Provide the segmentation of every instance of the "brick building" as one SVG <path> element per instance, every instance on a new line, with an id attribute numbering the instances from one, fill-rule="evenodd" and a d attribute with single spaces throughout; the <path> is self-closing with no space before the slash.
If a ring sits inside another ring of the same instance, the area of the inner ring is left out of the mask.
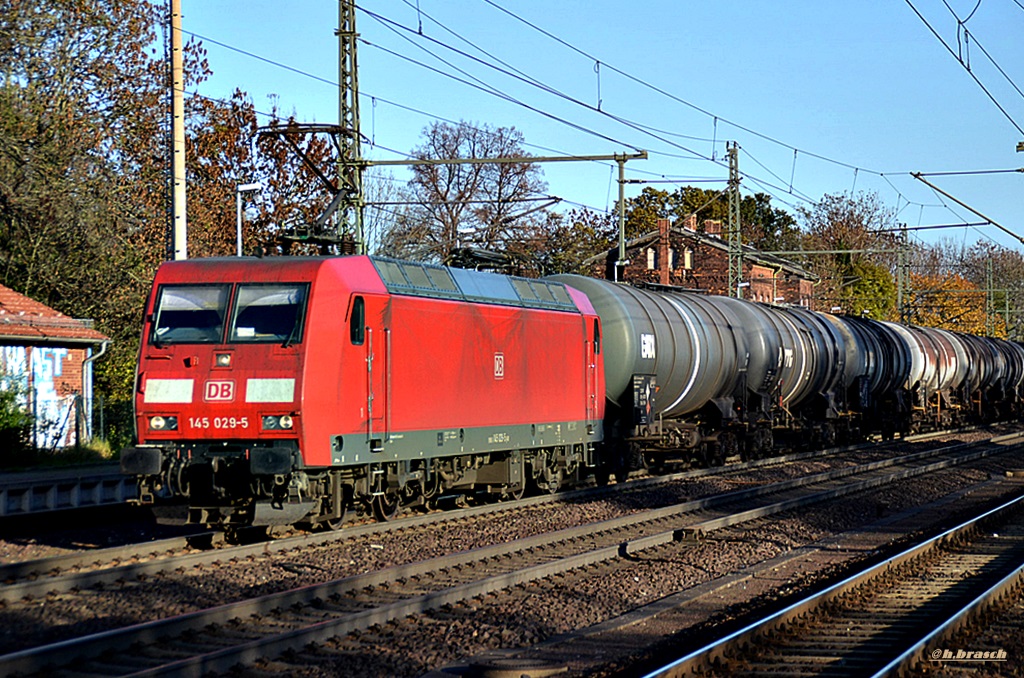
<path id="1" fill-rule="evenodd" d="M 20 401 L 34 420 L 33 439 L 35 446 L 44 449 L 56 449 L 84 442 L 91 437 L 92 379 L 92 361 L 104 352 L 109 339 L 91 327 L 90 321 L 77 320 L 0 285 L 0 390 L 18 390 Z"/>
<path id="2" fill-rule="evenodd" d="M 696 216 L 691 215 L 682 226 L 673 226 L 668 219 L 658 219 L 658 229 L 626 242 L 626 258 L 630 263 L 621 269 L 623 282 L 642 282 L 673 286 L 723 295 L 728 293 L 728 243 L 722 236 L 721 221 L 704 221 L 704 232 L 697 232 Z M 772 303 L 784 303 L 813 308 L 813 288 L 816 278 L 814 274 L 783 258 L 762 253 L 748 246 L 743 246 L 742 268 L 743 298 L 754 301 Z M 614 281 L 619 250 L 615 247 L 585 261 L 593 276 Z"/>

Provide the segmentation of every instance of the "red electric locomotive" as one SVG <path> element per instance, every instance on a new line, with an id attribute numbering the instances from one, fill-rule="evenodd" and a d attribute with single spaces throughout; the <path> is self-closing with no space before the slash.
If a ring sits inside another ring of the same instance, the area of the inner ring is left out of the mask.
<path id="1" fill-rule="evenodd" d="M 424 504 L 448 492 L 519 497 L 529 482 L 553 492 L 565 479 L 594 464 L 594 447 L 601 439 L 605 406 L 600 322 L 586 297 L 564 284 L 369 257 L 196 259 L 162 265 L 146 309 L 135 396 L 138 444 L 122 452 L 122 470 L 139 477 L 141 503 L 172 496 L 187 498 L 190 522 L 234 530 L 241 526 L 298 523 L 336 527 L 351 507 L 387 519 L 401 507 Z"/>

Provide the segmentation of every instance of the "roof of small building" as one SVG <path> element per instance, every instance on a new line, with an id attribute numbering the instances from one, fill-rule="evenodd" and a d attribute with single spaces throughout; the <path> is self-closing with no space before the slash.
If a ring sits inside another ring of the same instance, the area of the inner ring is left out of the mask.
<path id="1" fill-rule="evenodd" d="M 778 256 L 765 253 L 745 244 L 742 245 L 743 257 L 748 262 L 780 269 L 808 280 L 817 280 L 818 276 L 793 262 Z M 721 238 L 709 235 L 686 228 L 671 226 L 670 233 L 690 240 L 696 244 L 702 244 L 728 253 L 729 244 Z M 626 242 L 626 248 L 631 249 L 659 242 L 660 234 L 657 229 L 634 238 Z M 613 247 L 583 261 L 587 265 L 606 260 L 608 256 L 618 252 L 617 247 Z"/>
<path id="2" fill-rule="evenodd" d="M 91 321 L 75 319 L 65 315 L 48 306 L 0 285 L 0 344 L 11 345 L 46 344 L 65 345 L 98 344 L 109 340 L 108 337 L 92 328 Z"/>

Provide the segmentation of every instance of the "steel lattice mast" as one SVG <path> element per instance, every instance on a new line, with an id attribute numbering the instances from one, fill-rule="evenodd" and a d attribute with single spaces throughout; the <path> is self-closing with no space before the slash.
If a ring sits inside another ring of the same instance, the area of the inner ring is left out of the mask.
<path id="1" fill-rule="evenodd" d="M 357 50 L 356 9 L 354 0 L 340 0 L 339 5 L 339 20 L 336 34 L 339 40 L 339 124 L 340 128 L 338 170 L 338 190 L 342 196 L 337 219 L 338 236 L 340 240 L 346 230 L 354 235 L 356 253 L 365 254 L 366 245 L 363 229 L 363 207 L 362 174 L 364 166 L 361 154 Z"/>

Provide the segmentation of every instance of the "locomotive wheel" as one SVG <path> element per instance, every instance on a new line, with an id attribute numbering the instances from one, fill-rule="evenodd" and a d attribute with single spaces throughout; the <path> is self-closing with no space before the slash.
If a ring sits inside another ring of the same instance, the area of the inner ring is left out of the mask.
<path id="1" fill-rule="evenodd" d="M 386 465 L 374 465 L 371 489 L 370 507 L 375 518 L 381 522 L 386 522 L 395 518 L 399 511 L 400 505 L 400 497 L 397 489 L 391 488 L 387 480 Z"/>
<path id="2" fill-rule="evenodd" d="M 397 515 L 399 511 L 400 502 L 397 493 L 386 492 L 383 494 L 377 495 L 373 497 L 371 503 L 373 512 L 376 519 L 381 522 L 387 522 L 394 519 Z"/>
<path id="3" fill-rule="evenodd" d="M 562 483 L 563 477 L 562 469 L 558 466 L 553 457 L 547 453 L 539 453 L 534 461 L 534 472 L 533 477 L 538 490 L 543 493 L 553 494 L 557 492 Z"/>
<path id="4" fill-rule="evenodd" d="M 520 483 L 517 485 L 512 485 L 505 489 L 502 498 L 509 501 L 519 501 L 524 497 L 526 488 L 525 483 Z"/>
<path id="5" fill-rule="evenodd" d="M 321 521 L 316 526 L 318 530 L 327 531 L 336 531 L 342 528 L 347 519 L 348 510 L 351 505 L 351 491 L 349 490 L 344 493 L 343 505 L 340 508 L 340 515 L 336 517 Z"/>

